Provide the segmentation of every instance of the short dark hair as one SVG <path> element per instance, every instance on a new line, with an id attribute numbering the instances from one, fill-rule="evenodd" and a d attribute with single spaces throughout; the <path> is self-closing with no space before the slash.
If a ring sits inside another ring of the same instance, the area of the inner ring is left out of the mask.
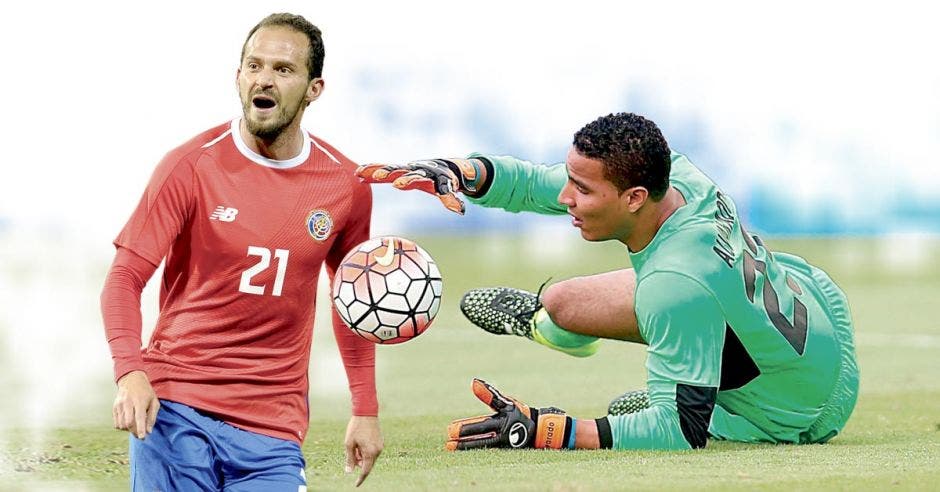
<path id="1" fill-rule="evenodd" d="M 574 136 L 573 144 L 578 153 L 586 157 L 599 160 L 604 163 L 604 175 L 621 193 L 632 186 L 644 186 L 654 201 L 660 200 L 668 190 L 671 164 L 670 150 L 666 141 L 658 127 L 651 121 L 641 116 L 631 113 L 617 113 L 601 117 L 581 128 Z"/>
<path id="2" fill-rule="evenodd" d="M 276 26 L 284 26 L 306 35 L 309 42 L 309 48 L 307 60 L 308 78 L 312 80 L 321 76 L 325 54 L 325 50 L 320 29 L 300 15 L 285 13 L 274 13 L 264 18 L 250 30 L 244 42 L 241 54 L 241 60 L 244 60 L 246 46 L 248 41 L 256 31 L 263 27 Z"/>

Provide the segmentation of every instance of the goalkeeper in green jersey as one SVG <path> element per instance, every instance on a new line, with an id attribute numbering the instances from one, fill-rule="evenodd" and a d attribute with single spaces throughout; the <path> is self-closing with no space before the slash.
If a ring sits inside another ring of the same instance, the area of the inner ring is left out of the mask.
<path id="1" fill-rule="evenodd" d="M 511 157 L 474 154 L 465 159 L 436 159 L 397 165 L 364 165 L 356 172 L 365 182 L 389 182 L 399 189 L 418 189 L 437 195 L 448 209 L 464 213 L 456 192 L 483 206 L 548 214 L 568 214 L 584 239 L 591 241 L 617 240 L 626 245 L 633 268 L 557 282 L 538 294 L 505 287 L 473 290 L 463 297 L 460 308 L 473 323 L 491 333 L 517 335 L 576 357 L 591 356 L 603 337 L 647 344 L 647 390 L 628 393 L 612 402 L 607 417 L 578 420 L 555 408 L 534 408 L 506 396 L 487 383 L 474 379 L 473 393 L 496 412 L 451 423 L 447 449 L 490 447 L 680 449 L 704 447 L 708 437 L 746 442 L 823 443 L 842 430 L 856 403 L 859 377 L 849 308 L 843 293 L 825 273 L 797 256 L 769 251 L 758 237 L 745 231 L 734 202 L 683 155 L 671 151 L 655 123 L 634 114 L 622 113 L 602 117 L 578 130 L 564 165 L 539 166 Z"/>

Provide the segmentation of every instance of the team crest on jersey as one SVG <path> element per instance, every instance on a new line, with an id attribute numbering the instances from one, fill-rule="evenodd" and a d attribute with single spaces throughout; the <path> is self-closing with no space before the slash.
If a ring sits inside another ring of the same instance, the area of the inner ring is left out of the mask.
<path id="1" fill-rule="evenodd" d="M 307 218 L 306 225 L 309 233 L 316 241 L 325 241 L 332 232 L 333 222 L 332 218 L 326 210 L 318 209 L 310 212 Z"/>

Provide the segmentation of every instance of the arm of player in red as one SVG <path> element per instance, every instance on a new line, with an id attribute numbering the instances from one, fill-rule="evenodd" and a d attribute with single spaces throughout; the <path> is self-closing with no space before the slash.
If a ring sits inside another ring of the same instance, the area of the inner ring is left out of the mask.
<path id="1" fill-rule="evenodd" d="M 140 354 L 142 325 L 140 297 L 145 285 L 158 267 L 126 248 L 118 248 L 115 258 L 107 277 L 101 296 L 101 309 L 107 338 L 114 362 L 114 371 L 118 389 L 112 409 L 113 424 L 116 429 L 129 431 L 142 440 L 152 431 L 160 406 L 159 401 L 144 370 L 143 362 Z"/>
<path id="2" fill-rule="evenodd" d="M 365 183 L 391 183 L 396 189 L 407 190 L 416 189 L 437 196 L 447 209 L 462 215 L 465 211 L 465 204 L 455 193 L 461 193 L 471 196 L 481 196 L 488 187 L 488 179 L 492 174 L 491 165 L 484 159 L 473 158 L 469 159 L 450 158 L 412 161 L 404 164 L 371 164 L 360 166 L 355 173 Z"/>
<path id="3" fill-rule="evenodd" d="M 610 429 L 606 419 L 575 419 L 556 407 L 533 408 L 513 398 L 502 395 L 495 387 L 479 379 L 473 379 L 472 390 L 475 396 L 494 410 L 494 414 L 455 420 L 448 426 L 448 440 L 445 446 L 448 450 L 463 450 L 487 448 L 529 449 L 596 449 L 610 446 Z"/>
<path id="4" fill-rule="evenodd" d="M 345 450 L 345 472 L 350 473 L 359 467 L 359 474 L 355 486 L 360 486 L 370 473 L 384 447 L 384 441 L 379 424 L 378 413 L 378 403 L 375 380 L 375 345 L 353 333 L 343 322 L 334 307 L 331 312 L 334 335 L 346 371 L 352 402 L 352 415 L 349 421 L 344 442 Z M 358 183 L 353 190 L 356 207 L 328 254 L 325 264 L 331 284 L 346 252 L 370 237 L 372 202 L 371 188 Z"/>

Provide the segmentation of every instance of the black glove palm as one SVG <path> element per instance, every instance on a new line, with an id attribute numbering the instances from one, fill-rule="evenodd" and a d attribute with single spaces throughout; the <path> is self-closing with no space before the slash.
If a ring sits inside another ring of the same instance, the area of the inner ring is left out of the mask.
<path id="1" fill-rule="evenodd" d="M 484 448 L 507 448 L 511 449 L 532 448 L 549 448 L 558 449 L 565 446 L 569 439 L 570 419 L 562 410 L 553 407 L 541 408 L 532 408 L 512 398 L 504 396 L 494 387 L 479 379 L 473 379 L 472 390 L 477 397 L 496 412 L 492 415 L 467 418 L 453 421 L 448 428 L 448 441 L 445 446 L 449 450 L 462 450 Z"/>

